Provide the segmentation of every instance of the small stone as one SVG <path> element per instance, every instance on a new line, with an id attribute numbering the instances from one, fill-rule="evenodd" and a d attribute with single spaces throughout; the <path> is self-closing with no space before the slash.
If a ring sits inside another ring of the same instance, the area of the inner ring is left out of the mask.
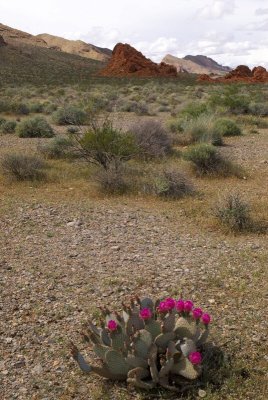
<path id="1" fill-rule="evenodd" d="M 215 303 L 215 299 L 210 299 L 207 301 L 211 304 L 214 304 Z"/>
<path id="2" fill-rule="evenodd" d="M 38 375 L 42 373 L 43 372 L 43 368 L 42 368 L 41 364 L 37 364 L 32 370 L 32 373 Z"/>
<path id="3" fill-rule="evenodd" d="M 120 250 L 120 246 L 112 246 L 110 249 L 112 250 L 119 251 Z"/>
<path id="4" fill-rule="evenodd" d="M 207 395 L 206 391 L 205 391 L 201 389 L 198 390 L 198 395 L 201 399 L 202 398 L 206 397 L 206 393 Z"/>

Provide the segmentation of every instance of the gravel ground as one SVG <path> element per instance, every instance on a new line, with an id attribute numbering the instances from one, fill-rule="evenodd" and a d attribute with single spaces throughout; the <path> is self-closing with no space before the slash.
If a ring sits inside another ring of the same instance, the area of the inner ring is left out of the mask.
<path id="1" fill-rule="evenodd" d="M 83 376 L 70 356 L 68 344 L 71 339 L 83 349 L 79 333 L 82 324 L 90 315 L 97 316 L 97 307 L 103 304 L 119 307 L 122 300 L 133 294 L 162 296 L 183 294 L 184 298 L 191 298 L 213 315 L 212 337 L 228 353 L 233 355 L 235 364 L 247 372 L 244 377 L 238 376 L 231 386 L 222 388 L 209 399 L 266 400 L 267 344 L 267 235 L 257 235 L 227 236 L 196 224 L 178 209 L 177 213 L 165 203 L 150 203 L 140 199 L 124 198 L 74 200 L 69 193 L 65 200 L 49 201 L 47 196 L 37 198 L 29 194 L 28 198 L 1 198 L 0 242 L 1 299 L 0 308 L 0 398 L 4 400 L 18 399 L 59 400 L 133 399 L 148 398 L 123 386 L 111 385 L 98 378 Z M 262 170 L 264 188 L 257 182 L 260 192 L 264 193 L 267 180 L 267 138 L 265 131 L 254 140 L 255 147 L 251 151 L 252 137 L 230 140 L 230 148 L 223 150 L 236 155 L 253 172 Z M 0 137 L 0 145 L 9 149 L 14 140 L 19 148 L 35 147 L 37 141 L 20 139 L 9 136 Z M 89 359 L 93 356 L 88 352 Z"/>

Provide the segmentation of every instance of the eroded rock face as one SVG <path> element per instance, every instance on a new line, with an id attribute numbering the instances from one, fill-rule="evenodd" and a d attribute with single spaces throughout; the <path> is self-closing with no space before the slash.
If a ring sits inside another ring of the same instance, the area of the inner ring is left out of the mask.
<path id="1" fill-rule="evenodd" d="M 240 65 L 229 73 L 223 77 L 215 78 L 205 74 L 199 76 L 197 81 L 204 82 L 214 82 L 219 83 L 217 82 L 228 83 L 234 82 L 255 83 L 268 83 L 268 74 L 267 70 L 262 66 L 254 67 L 251 71 L 249 67 L 242 65 Z"/>
<path id="2" fill-rule="evenodd" d="M 117 77 L 132 76 L 148 77 L 161 76 L 173 77 L 177 76 L 177 71 L 175 67 L 168 65 L 164 63 L 157 64 L 153 62 L 147 58 L 140 52 L 128 44 L 118 43 L 113 50 L 112 57 L 107 65 L 98 75 L 105 76 L 113 76 Z"/>
<path id="3" fill-rule="evenodd" d="M 4 40 L 2 36 L 0 36 L 0 47 L 6 46 L 7 44 Z"/>

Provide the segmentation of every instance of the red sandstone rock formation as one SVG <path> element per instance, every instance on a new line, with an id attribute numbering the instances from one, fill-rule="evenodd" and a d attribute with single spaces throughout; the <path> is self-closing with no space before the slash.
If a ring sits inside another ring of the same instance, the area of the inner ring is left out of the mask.
<path id="1" fill-rule="evenodd" d="M 219 83 L 217 82 L 226 83 L 236 82 L 253 83 L 268 83 L 268 71 L 262 66 L 254 67 L 251 71 L 247 66 L 241 65 L 236 68 L 223 77 L 216 78 L 212 78 L 211 76 L 205 74 L 198 76 L 198 81 L 203 82 L 212 82 Z"/>
<path id="2" fill-rule="evenodd" d="M 157 76 L 176 77 L 177 75 L 177 71 L 175 67 L 168 65 L 164 63 L 157 64 L 153 62 L 135 49 L 127 44 L 118 43 L 113 50 L 112 57 L 105 68 L 100 71 L 99 75 L 104 76 L 110 76 L 121 77 L 128 76 L 151 77 Z"/>

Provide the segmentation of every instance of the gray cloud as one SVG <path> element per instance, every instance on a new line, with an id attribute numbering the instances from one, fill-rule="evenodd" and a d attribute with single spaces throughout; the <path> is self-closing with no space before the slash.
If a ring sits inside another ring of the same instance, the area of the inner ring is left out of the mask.
<path id="1" fill-rule="evenodd" d="M 259 8 L 255 10 L 255 15 L 260 16 L 265 15 L 263 14 L 268 14 L 268 8 Z"/>

